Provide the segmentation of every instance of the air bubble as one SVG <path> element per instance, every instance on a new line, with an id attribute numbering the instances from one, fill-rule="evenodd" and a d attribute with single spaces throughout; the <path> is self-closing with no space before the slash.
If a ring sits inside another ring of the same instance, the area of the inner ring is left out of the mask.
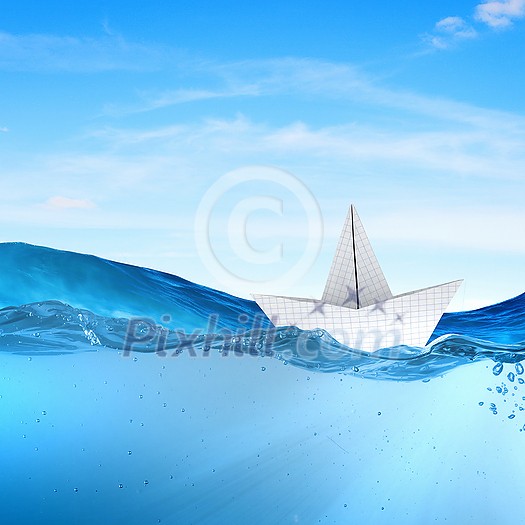
<path id="1" fill-rule="evenodd" d="M 492 373 L 496 376 L 500 375 L 503 370 L 503 363 L 499 362 L 493 367 Z"/>
<path id="2" fill-rule="evenodd" d="M 516 363 L 515 366 L 516 373 L 519 375 L 522 375 L 524 372 L 524 368 L 522 364 L 520 363 Z"/>
<path id="3" fill-rule="evenodd" d="M 514 382 L 515 376 L 513 372 L 509 372 L 507 376 L 507 377 L 510 382 Z"/>

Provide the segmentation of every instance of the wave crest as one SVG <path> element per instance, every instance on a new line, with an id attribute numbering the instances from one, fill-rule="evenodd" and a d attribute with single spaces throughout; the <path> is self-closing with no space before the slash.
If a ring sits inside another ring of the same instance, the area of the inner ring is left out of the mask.
<path id="1" fill-rule="evenodd" d="M 266 326 L 248 330 L 221 328 L 212 333 L 197 329 L 191 332 L 170 329 L 149 318 L 116 318 L 106 317 L 56 301 L 47 301 L 15 307 L 0 309 L 0 350 L 24 355 L 55 355 L 86 351 L 117 350 L 128 356 L 137 353 L 154 353 L 163 358 L 174 358 L 184 352 L 191 357 L 205 358 L 212 352 L 217 352 L 226 357 L 260 356 L 277 358 L 284 363 L 307 370 L 329 373 L 354 374 L 368 378 L 404 381 L 430 379 L 457 367 L 483 359 L 490 359 L 498 363 L 517 363 L 525 359 L 525 342 L 513 344 L 501 344 L 456 334 L 442 335 L 424 348 L 401 346 L 385 348 L 371 354 L 343 346 L 322 329 L 308 331 L 293 327 L 270 328 Z"/>

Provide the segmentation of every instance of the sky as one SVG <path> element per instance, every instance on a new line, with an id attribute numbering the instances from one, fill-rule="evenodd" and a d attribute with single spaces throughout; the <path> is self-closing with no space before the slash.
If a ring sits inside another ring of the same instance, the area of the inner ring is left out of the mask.
<path id="1" fill-rule="evenodd" d="M 416 2 L 412 1 L 183 1 L 148 3 L 134 0 L 85 2 L 1 0 L 0 33 L 0 242 L 19 241 L 90 254 L 165 271 L 246 298 L 250 292 L 320 297 L 348 206 L 355 203 L 394 294 L 464 277 L 465 281 L 451 309 L 472 309 L 524 293 L 525 169 L 525 0 Z"/>

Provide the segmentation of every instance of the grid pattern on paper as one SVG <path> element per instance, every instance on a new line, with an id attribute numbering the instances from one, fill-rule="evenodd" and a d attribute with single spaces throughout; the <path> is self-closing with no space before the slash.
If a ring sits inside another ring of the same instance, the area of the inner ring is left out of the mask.
<path id="1" fill-rule="evenodd" d="M 253 296 L 260 307 L 276 326 L 288 325 L 307 330 L 319 328 L 326 330 L 338 341 L 350 347 L 370 352 L 380 349 L 400 345 L 425 346 L 444 311 L 459 287 L 462 281 L 455 281 L 441 285 L 394 297 L 384 302 L 359 309 L 352 309 L 323 303 L 322 309 L 316 309 L 320 301 L 304 300 L 299 301 L 293 298 L 258 295 Z"/>
<path id="2" fill-rule="evenodd" d="M 359 297 L 360 307 L 365 307 L 373 304 L 391 299 L 393 297 L 385 277 L 378 262 L 357 212 L 354 207 L 353 211 L 354 225 L 354 232 L 356 240 L 356 249 L 358 273 L 358 281 L 360 289 Z"/>
<path id="3" fill-rule="evenodd" d="M 349 297 L 349 290 L 355 290 L 356 288 L 354 265 L 354 257 L 352 235 L 352 208 L 350 208 L 347 215 L 338 243 L 334 257 L 322 297 L 322 302 L 340 306 L 347 303 L 346 302 Z M 352 302 L 346 306 L 356 309 L 356 302 Z"/>
<path id="4" fill-rule="evenodd" d="M 345 306 L 356 309 L 357 305 L 357 294 L 359 298 L 359 304 L 360 308 L 393 298 L 390 290 L 355 208 L 351 206 L 348 212 L 342 232 L 340 237 L 322 298 L 323 302 L 338 306 Z M 358 290 L 356 290 L 356 285 L 354 259 L 354 242 L 355 240 L 356 254 Z"/>

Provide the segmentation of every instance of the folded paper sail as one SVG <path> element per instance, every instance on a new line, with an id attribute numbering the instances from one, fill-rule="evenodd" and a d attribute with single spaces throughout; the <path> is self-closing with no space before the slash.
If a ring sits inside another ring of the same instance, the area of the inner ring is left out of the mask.
<path id="1" fill-rule="evenodd" d="M 330 333 L 339 342 L 353 348 L 369 352 L 398 345 L 417 346 L 421 347 L 426 345 L 442 315 L 461 284 L 462 280 L 455 281 L 395 296 L 391 292 L 353 204 L 349 210 L 337 247 L 322 298 L 318 300 L 303 298 L 253 294 L 253 298 L 275 326 L 296 326 L 304 330 L 323 329 Z"/>

